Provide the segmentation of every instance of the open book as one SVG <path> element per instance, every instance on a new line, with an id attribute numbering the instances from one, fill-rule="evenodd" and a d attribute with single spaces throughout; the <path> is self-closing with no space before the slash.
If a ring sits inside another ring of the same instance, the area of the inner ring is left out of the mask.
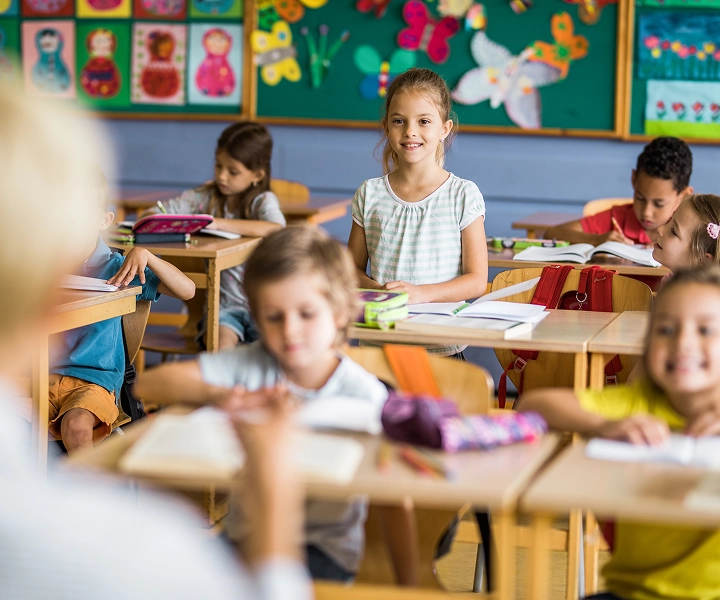
<path id="1" fill-rule="evenodd" d="M 662 265 L 652 257 L 652 248 L 635 247 L 612 241 L 608 241 L 595 247 L 590 244 L 575 244 L 564 247 L 551 248 L 535 247 L 528 248 L 514 255 L 514 260 L 540 262 L 563 262 L 588 263 L 596 253 L 607 253 L 645 266 L 658 267 Z"/>
<path id="2" fill-rule="evenodd" d="M 588 458 L 611 461 L 630 462 L 651 462 L 672 463 L 689 466 L 696 466 L 716 471 L 720 471 L 720 437 L 712 437 L 694 438 L 689 436 L 673 434 L 660 446 L 635 445 L 630 443 L 601 439 L 594 439 L 587 443 L 585 453 Z"/>
<path id="3" fill-rule="evenodd" d="M 112 292 L 117 290 L 117 286 L 107 284 L 105 280 L 75 275 L 65 275 L 61 278 L 60 285 L 61 288 L 89 291 Z"/>
<path id="4" fill-rule="evenodd" d="M 243 466 L 245 459 L 244 451 L 226 414 L 216 409 L 205 408 L 186 415 L 168 414 L 158 415 L 148 429 L 132 447 L 121 457 L 119 464 L 120 469 L 130 474 L 149 477 L 193 480 L 198 479 L 205 481 L 209 479 L 226 480 L 234 476 Z M 334 483 L 343 484 L 352 480 L 364 455 L 364 449 L 361 443 L 354 439 L 309 432 L 299 432 L 293 440 L 294 450 L 292 454 L 293 464 L 305 483 Z"/>
<path id="5" fill-rule="evenodd" d="M 231 240 L 238 239 L 242 237 L 240 234 L 232 232 L 222 230 L 214 229 L 209 229 L 205 228 L 201 229 L 199 233 L 213 236 Z"/>
<path id="6" fill-rule="evenodd" d="M 478 339 L 512 339 L 531 332 L 535 324 L 531 322 L 521 322 L 491 318 L 470 318 L 430 314 L 419 314 L 395 323 L 395 330 L 413 332 L 425 334 L 460 335 L 471 334 Z"/>

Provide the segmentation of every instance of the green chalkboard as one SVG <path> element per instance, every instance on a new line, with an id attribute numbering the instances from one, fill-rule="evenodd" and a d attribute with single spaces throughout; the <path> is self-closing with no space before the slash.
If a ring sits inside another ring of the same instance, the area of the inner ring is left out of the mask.
<path id="1" fill-rule="evenodd" d="M 378 20 L 372 12 L 362 13 L 355 8 L 355 0 L 330 0 L 324 7 L 305 11 L 304 18 L 290 27 L 302 75 L 296 83 L 283 79 L 275 85 L 264 83 L 261 72 L 257 77 L 256 117 L 270 121 L 309 122 L 367 125 L 377 124 L 382 108 L 382 99 L 364 100 L 358 89 L 365 76 L 355 64 L 354 53 L 359 46 L 370 45 L 386 61 L 397 48 L 397 34 L 408 26 L 403 17 L 404 0 L 391 0 L 385 15 Z M 596 25 L 585 25 L 578 17 L 578 6 L 555 0 L 536 1 L 534 6 L 522 14 L 514 14 L 506 0 L 486 0 L 487 37 L 517 55 L 537 40 L 552 43 L 551 20 L 553 14 L 565 11 L 571 16 L 575 33 L 586 37 L 590 47 L 586 57 L 571 63 L 567 78 L 539 89 L 542 105 L 541 132 L 616 136 L 616 70 L 618 51 L 618 4 L 610 4 L 604 8 Z M 470 53 L 470 43 L 476 32 L 465 28 L 464 20 L 460 20 L 460 31 L 450 39 L 450 56 L 444 64 L 433 64 L 425 52 L 415 51 L 415 66 L 431 68 L 443 76 L 452 90 L 467 71 L 478 66 Z M 308 44 L 301 32 L 305 27 L 318 41 L 320 25 L 329 26 L 328 46 L 346 29 L 351 36 L 333 59 L 326 76 L 318 88 L 313 87 L 310 75 Z M 461 126 L 522 131 L 508 116 L 503 105 L 493 108 L 485 101 L 474 105 L 455 104 Z M 437 2 L 426 2 L 433 19 L 438 19 Z"/>

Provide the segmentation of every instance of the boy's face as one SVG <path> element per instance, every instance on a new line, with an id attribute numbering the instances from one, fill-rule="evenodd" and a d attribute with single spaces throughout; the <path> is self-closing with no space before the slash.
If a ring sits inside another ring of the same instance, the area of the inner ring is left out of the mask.
<path id="1" fill-rule="evenodd" d="M 636 217 L 645 231 L 654 235 L 658 227 L 668 222 L 690 188 L 677 192 L 674 188 L 673 180 L 659 178 L 650 176 L 643 171 L 632 170 L 632 184 L 634 191 L 633 206 Z"/>

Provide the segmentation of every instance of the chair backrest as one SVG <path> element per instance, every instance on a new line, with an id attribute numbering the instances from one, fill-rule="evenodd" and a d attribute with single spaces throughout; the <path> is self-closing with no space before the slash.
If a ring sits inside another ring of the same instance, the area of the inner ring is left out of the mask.
<path id="1" fill-rule="evenodd" d="M 529 361 L 525 369 L 524 390 L 545 387 L 573 387 L 574 357 L 568 354 L 541 352 L 536 361 Z M 619 275 L 614 275 L 612 285 L 613 312 L 634 311 L 650 311 L 652 307 L 652 292 L 645 283 Z M 541 276 L 543 268 L 512 269 L 499 273 L 493 281 L 492 292 L 529 279 Z M 618 375 L 618 381 L 624 382 L 639 358 L 635 356 L 621 356 L 622 370 Z M 575 268 L 567 277 L 562 293 L 572 290 L 577 290 L 581 268 Z M 503 369 L 513 362 L 516 357 L 510 350 L 496 348 L 495 353 Z M 508 297 L 505 301 L 528 303 L 532 300 L 534 289 Z M 508 376 L 517 387 L 521 375 L 511 370 Z"/>
<path id="2" fill-rule="evenodd" d="M 310 191 L 308 187 L 298 182 L 279 179 L 271 179 L 270 184 L 271 191 L 276 195 L 281 203 L 290 204 L 302 204 L 307 203 L 310 197 Z"/>
<path id="3" fill-rule="evenodd" d="M 633 198 L 607 198 L 605 199 L 598 199 L 587 202 L 583 208 L 583 217 L 588 217 L 607 210 L 614 206 L 628 204 L 633 202 Z"/>
<path id="4" fill-rule="evenodd" d="M 452 358 L 430 356 L 430 362 L 433 373 L 443 396 L 455 401 L 461 414 L 487 414 L 494 402 L 494 384 L 491 376 L 486 370 L 478 366 Z M 382 348 L 370 347 L 349 347 L 345 349 L 349 356 L 369 372 L 393 387 L 398 388 L 398 384 Z"/>
<path id="5" fill-rule="evenodd" d="M 130 364 L 134 361 L 140 348 L 150 312 L 152 302 L 148 300 L 141 300 L 136 302 L 136 308 L 135 312 L 127 314 L 122 317 L 122 323 Z"/>

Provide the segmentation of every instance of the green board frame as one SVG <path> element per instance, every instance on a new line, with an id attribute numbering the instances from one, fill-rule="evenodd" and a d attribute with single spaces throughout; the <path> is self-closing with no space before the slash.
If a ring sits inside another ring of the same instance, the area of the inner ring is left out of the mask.
<path id="1" fill-rule="evenodd" d="M 625 61 L 624 21 L 626 0 L 605 7 L 597 24 L 588 27 L 579 20 L 576 5 L 552 2 L 538 2 L 525 13 L 518 15 L 512 12 L 507 2 L 485 3 L 488 20 L 486 32 L 490 39 L 505 46 L 515 55 L 537 40 L 553 42 L 550 24 L 553 13 L 567 11 L 572 17 L 576 33 L 585 36 L 591 42 L 587 57 L 571 64 L 567 79 L 540 89 L 543 107 L 542 128 L 535 130 L 520 129 L 508 117 L 503 106 L 492 109 L 487 101 L 472 106 L 454 105 L 462 129 L 469 130 L 525 134 L 566 135 L 616 138 L 621 136 L 623 65 Z M 358 87 L 363 75 L 354 64 L 353 53 L 359 45 L 370 44 L 386 61 L 397 46 L 397 33 L 407 26 L 402 16 L 403 0 L 391 0 L 385 16 L 378 20 L 373 13 L 361 13 L 356 10 L 354 0 L 332 0 L 319 9 L 306 9 L 304 19 L 290 26 L 302 75 L 300 81 L 293 83 L 283 79 L 274 87 L 263 82 L 255 66 L 251 84 L 256 91 L 251 115 L 261 121 L 273 123 L 377 128 L 382 109 L 382 100 L 366 101 L 359 96 Z M 332 66 L 319 88 L 313 88 L 310 81 L 308 47 L 300 31 L 304 26 L 317 38 L 320 24 L 329 25 L 329 45 L 347 28 L 352 34 L 349 39 L 332 61 Z M 447 63 L 439 65 L 432 63 L 424 52 L 417 51 L 416 66 L 430 68 L 441 74 L 453 90 L 462 74 L 477 66 L 470 53 L 470 42 L 475 31 L 466 31 L 461 21 L 461 30 L 450 40 L 451 52 Z M 428 3 L 431 14 L 437 19 L 436 3 Z"/>

